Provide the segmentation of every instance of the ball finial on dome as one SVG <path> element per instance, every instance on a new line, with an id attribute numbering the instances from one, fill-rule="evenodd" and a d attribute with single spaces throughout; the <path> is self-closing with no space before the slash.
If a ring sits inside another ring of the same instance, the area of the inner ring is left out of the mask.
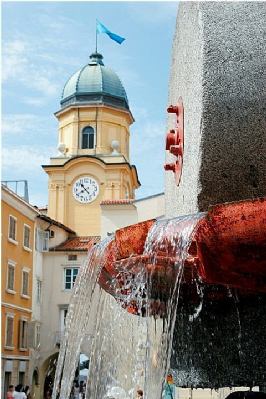
<path id="1" fill-rule="evenodd" d="M 99 53 L 97 52 L 95 52 L 91 54 L 89 58 L 90 58 L 89 66 L 90 65 L 104 65 L 103 61 L 101 60 L 103 60 L 103 56 Z"/>

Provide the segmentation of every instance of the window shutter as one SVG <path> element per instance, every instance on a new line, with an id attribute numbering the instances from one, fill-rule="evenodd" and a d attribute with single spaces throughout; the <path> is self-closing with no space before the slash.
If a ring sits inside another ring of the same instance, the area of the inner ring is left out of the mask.
<path id="1" fill-rule="evenodd" d="M 28 347 L 33 349 L 36 348 L 35 335 L 35 330 L 36 322 L 34 321 L 30 321 L 32 322 L 26 323 L 28 324 L 27 335 Z"/>
<path id="2" fill-rule="evenodd" d="M 13 344 L 13 327 L 14 319 L 10 317 L 7 317 L 6 322 L 6 345 L 8 346 L 12 346 Z"/>
<path id="3" fill-rule="evenodd" d="M 8 267 L 8 277 L 7 288 L 11 290 L 14 290 L 14 271 L 15 273 L 14 267 L 9 264 Z"/>
<path id="4" fill-rule="evenodd" d="M 37 350 L 40 346 L 40 324 L 36 323 L 35 330 L 35 346 Z"/>
<path id="5" fill-rule="evenodd" d="M 50 232 L 48 231 L 44 231 L 44 239 L 43 248 L 43 252 L 48 252 L 49 250 L 49 242 Z"/>
<path id="6" fill-rule="evenodd" d="M 49 231 L 44 231 L 40 229 L 37 229 L 36 234 L 36 250 L 40 252 L 48 252 L 49 250 Z"/>
<path id="7" fill-rule="evenodd" d="M 26 321 L 24 321 L 24 348 L 28 348 L 28 322 Z"/>
<path id="8" fill-rule="evenodd" d="M 15 289 L 14 288 L 14 271 L 15 273 L 14 267 L 11 267 L 11 271 L 10 284 L 11 290 Z"/>
<path id="9" fill-rule="evenodd" d="M 19 340 L 18 344 L 19 349 L 20 348 L 24 347 L 22 346 L 23 342 L 22 344 L 23 330 L 23 320 L 19 320 L 19 330 L 18 339 L 19 337 L 18 342 Z"/>
<path id="10" fill-rule="evenodd" d="M 29 293 L 29 273 L 25 271 L 23 271 L 23 280 L 22 285 L 23 283 L 22 290 L 22 294 L 24 295 L 28 295 Z"/>
<path id="11" fill-rule="evenodd" d="M 36 245 L 35 247 L 38 252 L 41 252 L 41 231 L 38 227 L 36 230 Z"/>
<path id="12" fill-rule="evenodd" d="M 24 245 L 26 248 L 30 248 L 30 228 L 28 226 L 24 226 Z"/>
<path id="13" fill-rule="evenodd" d="M 9 218 L 9 238 L 13 239 L 14 241 L 16 238 L 16 221 L 11 215 Z"/>

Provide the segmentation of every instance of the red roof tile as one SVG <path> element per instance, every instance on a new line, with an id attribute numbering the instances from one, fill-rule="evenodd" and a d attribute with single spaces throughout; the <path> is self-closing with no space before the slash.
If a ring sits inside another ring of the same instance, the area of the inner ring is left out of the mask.
<path id="1" fill-rule="evenodd" d="M 88 250 L 94 245 L 100 241 L 100 236 L 79 236 L 81 237 L 76 237 L 70 238 L 65 241 L 56 247 L 55 247 L 49 250 L 53 251 L 86 251 Z"/>
<path id="2" fill-rule="evenodd" d="M 130 204 L 134 203 L 134 200 L 132 199 L 120 199 L 118 200 L 105 200 L 101 201 L 100 205 L 119 205 Z"/>

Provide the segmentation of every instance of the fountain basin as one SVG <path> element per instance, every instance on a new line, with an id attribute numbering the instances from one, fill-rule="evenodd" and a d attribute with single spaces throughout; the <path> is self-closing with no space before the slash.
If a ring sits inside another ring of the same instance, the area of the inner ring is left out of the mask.
<path id="1" fill-rule="evenodd" d="M 249 292 L 266 292 L 266 198 L 260 198 L 236 202 L 221 204 L 210 207 L 207 213 L 198 223 L 195 230 L 193 240 L 188 250 L 188 255 L 184 263 L 184 270 L 181 284 L 189 286 L 185 291 L 193 297 L 193 280 L 197 279 L 208 285 L 228 286 Z M 151 313 L 161 312 L 176 279 L 177 270 L 175 266 L 178 262 L 175 249 L 177 244 L 171 237 L 166 235 L 161 237 L 159 246 L 152 255 L 146 255 L 144 251 L 147 235 L 156 221 L 150 220 L 120 229 L 116 232 L 114 241 L 109 244 L 106 261 L 99 277 L 99 283 L 101 287 L 112 295 L 131 313 L 145 315 L 144 311 L 140 309 L 145 301 L 146 296 L 144 288 L 141 296 L 143 300 L 140 306 L 133 289 L 136 276 L 144 269 L 148 276 L 151 304 Z M 216 292 L 218 300 L 223 295 L 224 289 Z M 176 228 L 173 223 L 171 229 Z"/>

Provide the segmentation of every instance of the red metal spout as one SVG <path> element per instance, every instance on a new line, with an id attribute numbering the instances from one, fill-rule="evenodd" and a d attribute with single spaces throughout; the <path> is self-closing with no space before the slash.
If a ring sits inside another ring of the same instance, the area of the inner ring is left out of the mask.
<path id="1" fill-rule="evenodd" d="M 175 140 L 176 142 L 175 135 L 175 131 L 176 130 L 172 129 L 167 133 L 166 140 L 166 150 L 170 150 L 170 147 L 173 145 L 175 145 Z"/>
<path id="2" fill-rule="evenodd" d="M 176 168 L 176 163 L 172 163 L 170 164 L 166 164 L 164 165 L 164 169 L 167 171 L 171 171 L 175 172 Z"/>
<path id="3" fill-rule="evenodd" d="M 171 105 L 167 108 L 167 112 L 170 113 L 176 113 L 174 114 L 179 115 L 180 111 L 180 107 L 178 105 L 176 106 Z"/>
<path id="4" fill-rule="evenodd" d="M 183 105 L 182 98 L 180 97 L 176 106 L 171 105 L 167 108 L 167 112 L 176 114 L 176 125 L 175 129 L 171 129 L 166 136 L 166 150 L 172 154 L 178 159 L 173 163 L 164 165 L 165 171 L 172 171 L 175 175 L 176 183 L 178 186 L 181 178 L 183 162 L 184 138 L 184 109 Z"/>
<path id="5" fill-rule="evenodd" d="M 266 292 L 266 199 L 264 198 L 217 205 L 210 208 L 207 217 L 200 222 L 195 238 L 197 246 L 197 252 L 199 260 L 199 268 L 198 272 L 205 283 L 212 284 L 220 284 L 253 291 Z"/>
<path id="6" fill-rule="evenodd" d="M 193 241 L 188 251 L 189 255 L 185 261 L 183 283 L 187 296 L 195 296 L 195 285 L 193 281 L 196 276 L 207 285 L 216 285 L 221 288 L 217 292 L 217 299 L 226 292 L 223 287 L 231 286 L 247 293 L 256 292 L 266 292 L 266 198 L 216 205 L 211 207 L 207 214 L 198 224 Z M 178 261 L 172 241 L 167 236 L 162 238 L 159 248 L 156 253 L 151 256 L 143 255 L 146 238 L 155 221 L 151 220 L 118 230 L 115 236 L 115 240 L 109 244 L 108 254 L 106 261 L 99 278 L 99 283 L 102 288 L 116 297 L 119 291 L 121 295 L 117 299 L 129 312 L 145 316 L 145 310 L 139 308 L 135 299 L 126 299 L 129 293 L 128 282 L 132 281 L 140 270 L 145 270 L 150 276 L 151 285 L 150 289 L 152 293 L 150 306 L 151 312 L 161 315 L 164 311 L 164 300 L 158 301 L 157 298 L 167 298 L 170 290 L 175 280 L 177 271 L 174 264 Z M 120 299 L 124 294 L 124 300 Z"/>

